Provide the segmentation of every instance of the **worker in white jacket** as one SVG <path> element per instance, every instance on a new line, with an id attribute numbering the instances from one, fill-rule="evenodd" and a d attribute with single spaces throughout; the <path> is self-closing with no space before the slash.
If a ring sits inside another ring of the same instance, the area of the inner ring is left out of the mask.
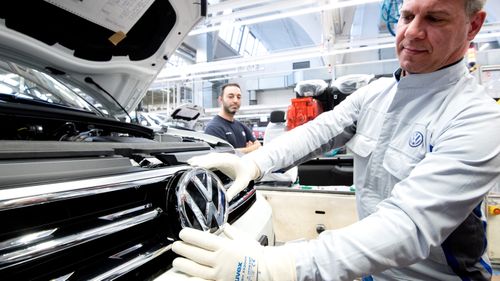
<path id="1" fill-rule="evenodd" d="M 500 179 L 500 108 L 468 71 L 463 59 L 471 41 L 479 31 L 485 19 L 484 0 L 404 0 L 397 29 L 396 48 L 400 65 L 393 78 L 379 79 L 349 96 L 334 109 L 299 127 L 286 133 L 269 144 L 241 158 L 209 155 L 193 158 L 189 162 L 193 165 L 219 169 L 236 179 L 228 194 L 229 199 L 253 179 L 257 179 L 267 172 L 296 165 L 315 155 L 344 144 L 354 153 L 354 172 L 359 222 L 341 229 L 324 231 L 314 240 L 290 243 L 276 247 L 263 247 L 252 241 L 233 235 L 229 226 L 225 238 L 187 228 L 179 232 L 182 240 L 174 243 L 173 250 L 183 257 L 174 260 L 174 268 L 190 275 L 207 280 L 352 280 L 357 277 L 370 276 L 376 281 L 383 280 L 491 280 L 492 270 L 486 252 L 486 222 L 481 205 L 488 192 Z"/>

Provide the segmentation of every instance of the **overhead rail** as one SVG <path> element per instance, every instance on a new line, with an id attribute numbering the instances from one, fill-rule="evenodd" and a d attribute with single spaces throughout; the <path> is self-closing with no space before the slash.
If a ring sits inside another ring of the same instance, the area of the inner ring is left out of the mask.
<path id="1" fill-rule="evenodd" d="M 326 49 L 322 46 L 316 46 L 285 51 L 251 57 L 242 57 L 220 61 L 207 62 L 181 66 L 173 68 L 165 68 L 161 71 L 156 80 L 158 82 L 176 81 L 181 80 L 197 78 L 205 78 L 219 75 L 229 73 L 254 72 L 261 69 L 263 65 L 275 64 L 276 63 L 290 61 L 291 58 L 296 61 L 334 55 L 360 52 L 374 50 L 390 48 L 394 48 L 394 38 L 391 36 L 364 40 L 356 40 L 355 42 L 343 41 L 336 42 L 334 48 Z"/>
<path id="2" fill-rule="evenodd" d="M 250 57 L 240 57 L 219 61 L 205 62 L 189 65 L 185 65 L 177 67 L 164 68 L 159 74 L 155 82 L 158 83 L 198 79 L 206 79 L 220 77 L 225 75 L 232 74 L 255 72 L 265 69 L 265 65 L 273 64 L 292 60 L 297 61 L 321 57 L 361 52 L 382 49 L 394 48 L 394 37 L 388 34 L 377 38 L 349 40 L 340 40 L 334 43 L 333 47 L 327 48 L 323 46 L 315 46 L 297 49 Z M 500 22 L 484 24 L 481 32 L 475 37 L 475 42 L 482 42 L 496 38 L 500 38 Z"/>

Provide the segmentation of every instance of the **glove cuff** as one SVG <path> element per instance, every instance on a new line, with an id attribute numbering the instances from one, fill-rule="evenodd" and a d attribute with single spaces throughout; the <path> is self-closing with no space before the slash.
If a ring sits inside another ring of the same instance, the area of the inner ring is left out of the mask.
<path id="1" fill-rule="evenodd" d="M 264 247 L 262 257 L 260 257 L 258 267 L 258 281 L 270 281 L 274 280 L 293 281 L 297 281 L 296 272 L 295 261 L 293 256 L 291 252 L 284 246 L 279 246 L 277 247 Z"/>
<path id="2" fill-rule="evenodd" d="M 261 177 L 261 173 L 260 169 L 254 160 L 246 154 L 247 155 L 242 156 L 242 160 L 244 160 L 244 163 L 248 163 L 248 170 L 250 171 L 250 175 L 252 180 L 255 180 Z"/>

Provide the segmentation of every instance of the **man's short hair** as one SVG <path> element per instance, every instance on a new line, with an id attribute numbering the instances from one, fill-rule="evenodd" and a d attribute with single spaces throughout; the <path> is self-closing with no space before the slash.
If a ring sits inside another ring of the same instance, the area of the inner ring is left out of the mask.
<path id="1" fill-rule="evenodd" d="M 483 9 L 484 6 L 486 2 L 486 0 L 465 0 L 465 10 L 467 15 L 470 16 L 471 16 Z"/>
<path id="2" fill-rule="evenodd" d="M 221 96 L 222 98 L 225 88 L 231 86 L 239 88 L 241 91 L 241 88 L 239 84 L 237 83 L 228 83 L 224 85 L 223 85 L 221 89 L 221 93 L 220 91 L 219 96 Z"/>
<path id="3" fill-rule="evenodd" d="M 483 9 L 484 6 L 486 2 L 486 0 L 464 0 L 465 10 L 466 14 L 469 16 L 471 16 Z"/>

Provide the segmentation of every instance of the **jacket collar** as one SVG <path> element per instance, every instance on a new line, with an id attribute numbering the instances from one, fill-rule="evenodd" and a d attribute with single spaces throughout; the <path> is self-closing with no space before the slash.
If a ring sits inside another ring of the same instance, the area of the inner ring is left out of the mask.
<path id="1" fill-rule="evenodd" d="M 468 70 L 466 66 L 461 59 L 460 61 L 436 71 L 430 73 L 418 74 L 411 74 L 403 76 L 403 70 L 400 68 L 395 71 L 393 75 L 398 83 L 398 88 L 440 88 L 446 85 L 455 84 L 459 80 L 465 75 L 468 74 Z"/>

